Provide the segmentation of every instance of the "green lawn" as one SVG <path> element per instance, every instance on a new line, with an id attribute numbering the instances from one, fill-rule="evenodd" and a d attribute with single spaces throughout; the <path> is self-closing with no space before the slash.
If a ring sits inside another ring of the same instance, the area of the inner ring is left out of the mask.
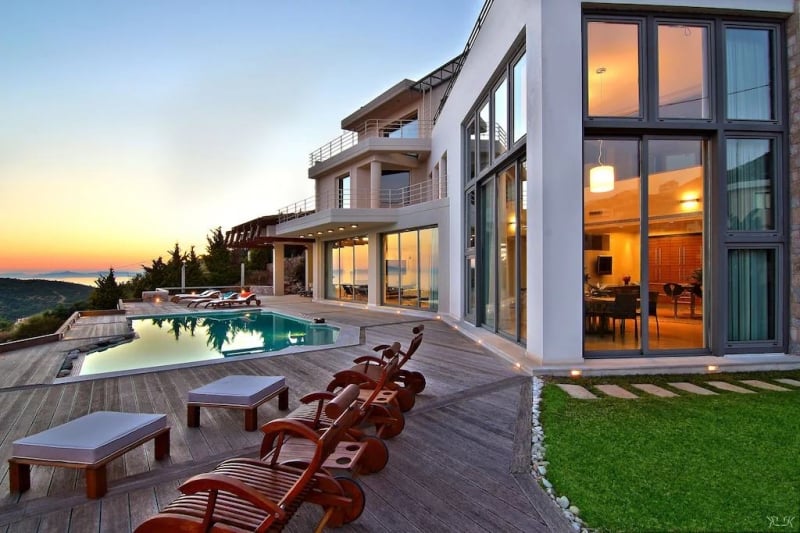
<path id="1" fill-rule="evenodd" d="M 688 395 L 667 399 L 646 396 L 636 400 L 603 399 L 590 401 L 573 399 L 550 382 L 544 388 L 541 414 L 547 450 L 545 459 L 550 462 L 547 476 L 559 494 L 566 494 L 581 510 L 581 516 L 592 529 L 617 532 L 667 531 L 694 532 L 800 531 L 800 389 L 789 392 L 761 392 L 751 395 L 724 393 L 712 397 Z M 595 383 L 664 383 L 668 381 L 735 380 L 743 375 L 716 375 L 712 376 L 661 376 L 581 380 L 574 382 L 590 387 Z M 749 374 L 749 378 L 790 377 L 800 380 L 800 373 Z"/>

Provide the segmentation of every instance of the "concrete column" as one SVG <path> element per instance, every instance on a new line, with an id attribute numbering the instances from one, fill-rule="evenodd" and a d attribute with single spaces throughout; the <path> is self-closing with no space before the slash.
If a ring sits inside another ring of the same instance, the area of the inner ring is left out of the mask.
<path id="1" fill-rule="evenodd" d="M 278 296 L 280 295 L 284 295 L 284 264 L 285 260 L 284 247 L 283 243 L 273 243 L 273 287 L 274 295 Z"/>
<path id="2" fill-rule="evenodd" d="M 381 184 L 382 164 L 378 161 L 372 161 L 370 164 L 370 208 L 380 208 L 380 194 Z"/>
<path id="3" fill-rule="evenodd" d="M 306 290 L 310 286 L 314 285 L 313 276 L 313 245 L 306 245 L 305 250 L 305 274 Z"/>
<path id="4" fill-rule="evenodd" d="M 368 306 L 376 306 L 380 304 L 381 300 L 381 295 L 382 289 L 380 275 L 381 270 L 380 259 L 380 252 L 382 248 L 380 242 L 378 233 L 368 233 L 368 252 L 368 297 L 367 302 Z"/>

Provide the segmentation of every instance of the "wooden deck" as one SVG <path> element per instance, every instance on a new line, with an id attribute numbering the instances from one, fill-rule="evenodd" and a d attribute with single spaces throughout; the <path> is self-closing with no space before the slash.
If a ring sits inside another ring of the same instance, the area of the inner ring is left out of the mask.
<path id="1" fill-rule="evenodd" d="M 83 318 L 63 342 L 0 354 L 0 532 L 92 531 L 111 532 L 130 531 L 177 495 L 176 487 L 190 475 L 208 470 L 225 458 L 242 455 L 256 456 L 261 432 L 244 432 L 240 411 L 223 409 L 201 410 L 201 428 L 186 427 L 186 392 L 228 374 L 284 375 L 290 388 L 290 408 L 296 407 L 299 396 L 325 387 L 334 371 L 346 368 L 355 355 L 366 353 L 372 345 L 400 340 L 405 347 L 415 323 L 425 323 L 425 341 L 408 366 L 425 374 L 429 384 L 407 416 L 404 433 L 388 441 L 389 464 L 382 472 L 359 478 L 367 496 L 364 515 L 340 531 L 459 531 L 572 531 L 567 522 L 530 475 L 530 377 L 512 369 L 511 365 L 440 321 L 288 299 L 269 299 L 265 305 L 279 304 L 283 312 L 324 317 L 330 322 L 364 327 L 366 347 L 311 352 L 63 384 L 51 384 L 66 352 L 94 337 L 121 333 L 119 317 Z M 8 464 L 12 441 L 97 410 L 166 413 L 172 428 L 171 456 L 165 461 L 155 462 L 152 444 L 139 447 L 108 466 L 109 493 L 97 501 L 85 498 L 83 473 L 68 468 L 33 467 L 30 490 L 22 495 L 9 495 Z M 307 532 L 321 515 L 318 508 L 305 504 L 287 531 Z M 276 402 L 268 402 L 259 408 L 260 423 L 281 415 Z M 136 304 L 143 312 L 184 310 L 184 306 Z"/>

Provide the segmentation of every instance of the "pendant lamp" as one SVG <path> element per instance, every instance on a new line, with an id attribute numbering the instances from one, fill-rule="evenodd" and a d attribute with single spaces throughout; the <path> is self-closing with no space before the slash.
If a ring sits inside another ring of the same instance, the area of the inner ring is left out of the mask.
<path id="1" fill-rule="evenodd" d="M 615 174 L 614 167 L 610 165 L 606 165 L 602 163 L 602 140 L 599 140 L 600 145 L 598 159 L 598 166 L 591 168 L 589 175 L 589 188 L 590 192 L 594 193 L 611 192 L 614 188 Z"/>

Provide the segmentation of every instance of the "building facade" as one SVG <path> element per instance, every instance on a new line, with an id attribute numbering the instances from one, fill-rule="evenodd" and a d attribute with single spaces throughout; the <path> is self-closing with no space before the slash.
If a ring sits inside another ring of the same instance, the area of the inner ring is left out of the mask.
<path id="1" fill-rule="evenodd" d="M 538 365 L 577 364 L 589 358 L 760 353 L 797 353 L 800 310 L 800 234 L 797 229 L 798 121 L 797 2 L 792 0 L 616 1 L 586 3 L 578 0 L 488 0 L 462 54 L 419 81 L 404 80 L 341 121 L 345 135 L 311 153 L 309 175 L 316 183 L 316 196 L 282 212 L 274 234 L 285 238 L 314 239 L 314 298 L 375 307 L 395 307 L 435 313 L 475 326 L 522 347 Z"/>

